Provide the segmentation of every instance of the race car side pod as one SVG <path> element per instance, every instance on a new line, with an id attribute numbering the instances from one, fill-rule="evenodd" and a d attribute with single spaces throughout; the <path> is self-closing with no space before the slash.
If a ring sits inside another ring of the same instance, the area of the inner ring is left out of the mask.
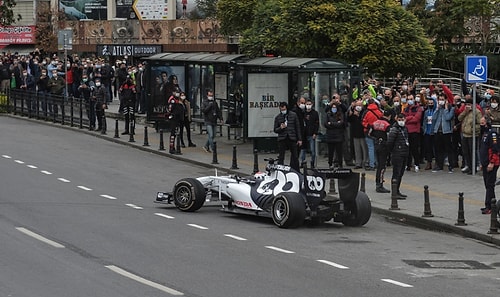
<path id="1" fill-rule="evenodd" d="M 422 216 L 423 217 L 433 217 L 433 213 L 432 215 L 431 208 L 429 198 L 429 189 L 428 185 L 424 185 L 424 212 Z"/>
<path id="2" fill-rule="evenodd" d="M 165 150 L 164 144 L 163 129 L 161 129 L 159 130 L 160 134 L 159 147 L 160 152 L 161 151 Z"/>
<path id="3" fill-rule="evenodd" d="M 213 152 L 212 156 L 213 154 L 212 164 L 220 164 L 218 163 L 217 154 L 217 144 L 215 140 L 213 143 Z"/>
<path id="4" fill-rule="evenodd" d="M 258 159 L 258 150 L 256 149 L 255 148 L 253 152 L 254 154 L 254 160 L 253 173 L 251 174 L 257 174 L 255 173 L 259 172 Z"/>
<path id="5" fill-rule="evenodd" d="M 492 198 L 491 201 L 491 210 L 490 227 L 489 232 L 488 230 L 487 234 L 499 234 L 498 230 L 497 221 L 497 213 L 498 211 L 497 206 L 497 202 L 496 198 Z"/>
<path id="6" fill-rule="evenodd" d="M 239 169 L 237 165 L 237 152 L 236 145 L 233 145 L 233 149 L 232 164 L 230 168 L 231 169 Z"/>
<path id="7" fill-rule="evenodd" d="M 464 215 L 464 196 L 463 198 L 464 193 L 462 192 L 460 192 L 458 202 L 459 200 L 458 214 L 457 223 L 454 224 L 457 226 L 466 226 Z"/>

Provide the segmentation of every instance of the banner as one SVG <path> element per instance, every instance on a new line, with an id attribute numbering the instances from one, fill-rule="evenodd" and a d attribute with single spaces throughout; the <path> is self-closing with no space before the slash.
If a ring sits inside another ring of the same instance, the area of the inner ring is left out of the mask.
<path id="1" fill-rule="evenodd" d="M 154 55 L 162 52 L 162 45 L 131 45 L 133 44 L 125 45 L 121 45 L 111 44 L 109 45 L 98 45 L 96 50 L 98 56 L 124 56 L 141 57 Z"/>
<path id="2" fill-rule="evenodd" d="M 35 26 L 6 26 L 4 27 L 0 27 L 0 44 L 35 44 Z"/>
<path id="3" fill-rule="evenodd" d="M 274 131 L 274 119 L 279 112 L 279 102 L 283 101 L 288 102 L 288 73 L 249 73 L 248 78 L 248 138 L 259 137 L 276 137 L 277 135 Z"/>
<path id="4" fill-rule="evenodd" d="M 70 20 L 79 20 L 83 19 L 100 20 L 107 20 L 107 0 L 59 0 L 59 9 L 64 11 L 66 17 Z"/>

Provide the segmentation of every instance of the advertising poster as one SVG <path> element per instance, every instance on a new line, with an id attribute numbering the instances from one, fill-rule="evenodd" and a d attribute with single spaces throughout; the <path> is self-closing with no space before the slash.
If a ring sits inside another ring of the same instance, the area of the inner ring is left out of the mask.
<path id="1" fill-rule="evenodd" d="M 60 10 L 64 11 L 66 17 L 70 20 L 79 20 L 83 19 L 100 20 L 107 20 L 107 0 L 59 0 L 59 6 Z"/>
<path id="2" fill-rule="evenodd" d="M 175 19 L 175 12 L 176 4 L 175 0 L 134 0 L 133 8 L 138 19 L 143 20 L 171 20 Z"/>
<path id="3" fill-rule="evenodd" d="M 119 18 L 131 19 L 135 19 L 137 18 L 133 9 L 134 0 L 116 0 L 116 17 Z"/>
<path id="4" fill-rule="evenodd" d="M 166 120 L 166 115 L 168 106 L 167 102 L 173 91 L 177 89 L 181 91 L 185 91 L 185 70 L 184 66 L 153 66 L 151 69 L 151 74 L 149 90 L 150 97 L 146 100 L 149 100 L 148 105 L 150 109 L 149 118 L 153 120 Z"/>
<path id="5" fill-rule="evenodd" d="M 283 101 L 288 102 L 288 73 L 250 73 L 248 76 L 248 138 L 261 137 L 275 137 L 278 135 L 274 131 L 274 118 L 279 112 L 279 102 Z"/>
<path id="6" fill-rule="evenodd" d="M 35 44 L 35 32 L 36 26 L 5 26 L 0 28 L 0 44 L 6 44 L 4 45 L 15 44 Z"/>

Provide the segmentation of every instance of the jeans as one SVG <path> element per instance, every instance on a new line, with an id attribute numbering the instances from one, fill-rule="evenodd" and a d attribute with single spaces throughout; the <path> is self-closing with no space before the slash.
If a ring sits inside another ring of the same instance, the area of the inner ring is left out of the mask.
<path id="1" fill-rule="evenodd" d="M 316 143 L 315 138 L 314 140 L 312 136 L 307 136 L 307 139 L 308 147 L 311 153 L 311 164 L 315 165 L 316 153 Z M 305 143 L 303 144 L 303 148 L 301 151 L 301 156 L 300 158 L 302 164 L 305 160 L 307 152 L 307 147 L 305 147 Z"/>
<path id="2" fill-rule="evenodd" d="M 206 142 L 205 147 L 206 147 L 213 150 L 214 136 L 214 131 L 215 125 L 211 123 L 205 123 L 207 134 L 208 137 Z"/>
<path id="3" fill-rule="evenodd" d="M 374 140 L 370 137 L 365 137 L 365 141 L 367 145 L 368 149 L 369 161 L 369 166 L 373 168 L 375 168 L 375 155 Z"/>

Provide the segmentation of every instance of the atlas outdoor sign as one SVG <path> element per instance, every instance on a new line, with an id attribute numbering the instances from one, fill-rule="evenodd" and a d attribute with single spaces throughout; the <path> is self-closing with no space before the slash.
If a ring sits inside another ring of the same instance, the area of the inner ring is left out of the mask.
<path id="1" fill-rule="evenodd" d="M 97 54 L 100 56 L 136 56 L 134 57 L 143 56 L 149 56 L 161 53 L 162 51 L 162 45 L 97 45 Z"/>

